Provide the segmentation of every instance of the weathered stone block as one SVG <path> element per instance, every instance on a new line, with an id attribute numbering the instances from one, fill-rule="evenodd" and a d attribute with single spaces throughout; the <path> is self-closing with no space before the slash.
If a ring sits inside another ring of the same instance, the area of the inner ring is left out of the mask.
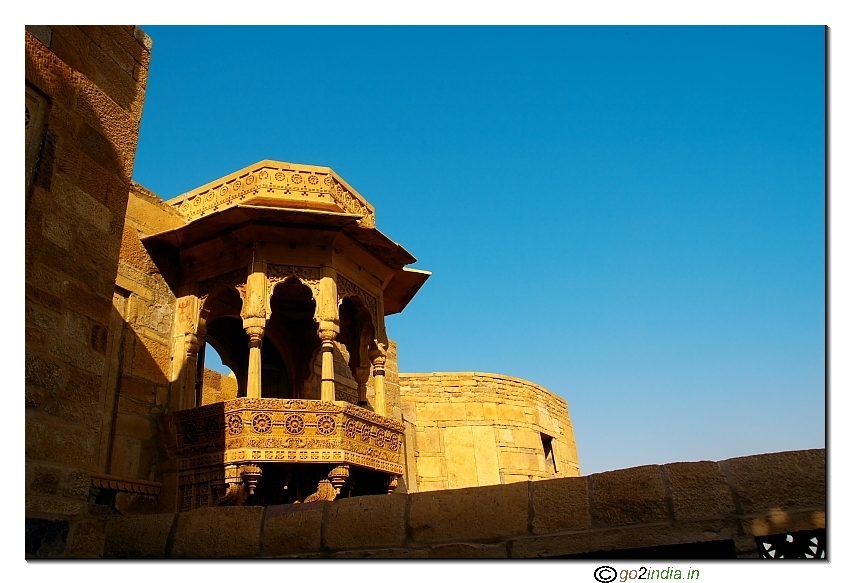
<path id="1" fill-rule="evenodd" d="M 171 556 L 175 558 L 220 558 L 253 557 L 259 556 L 260 548 L 260 524 L 263 511 L 263 507 L 246 507 L 223 507 L 203 508 L 179 514 Z"/>
<path id="2" fill-rule="evenodd" d="M 25 454 L 28 460 L 36 460 L 51 461 L 66 464 L 77 464 L 81 467 L 88 465 L 95 456 L 95 451 L 97 436 L 84 429 L 70 428 L 66 426 L 59 426 L 34 419 L 27 419 L 26 427 Z"/>
<path id="3" fill-rule="evenodd" d="M 102 523 L 91 520 L 83 520 L 75 524 L 71 532 L 68 547 L 68 553 L 70 557 L 79 558 L 100 558 L 103 554 L 105 540 L 104 527 Z"/>
<path id="4" fill-rule="evenodd" d="M 593 499 L 598 520 L 604 526 L 618 526 L 643 522 L 653 522 L 668 519 L 666 494 L 659 467 L 655 464 L 592 475 Z"/>
<path id="5" fill-rule="evenodd" d="M 27 515 L 38 514 L 48 514 L 70 516 L 81 514 L 85 511 L 86 507 L 85 502 L 56 497 L 27 496 L 25 504 L 25 510 Z"/>
<path id="6" fill-rule="evenodd" d="M 444 461 L 444 457 L 428 456 L 419 456 L 416 461 L 417 475 L 421 478 L 439 478 L 445 476 Z"/>
<path id="7" fill-rule="evenodd" d="M 27 34 L 26 39 L 26 48 L 25 73 L 26 79 L 55 100 L 67 105 L 73 104 L 75 95 L 75 76 L 71 69 L 34 37 Z"/>
<path id="8" fill-rule="evenodd" d="M 590 527 L 591 523 L 589 506 L 588 479 L 583 477 L 532 482 L 530 486 L 532 490 L 533 511 L 532 528 L 533 533 L 540 534 L 559 531 L 585 529 Z"/>
<path id="9" fill-rule="evenodd" d="M 407 495 L 401 494 L 394 495 L 366 496 L 341 499 L 332 503 L 328 509 L 323 531 L 324 546 L 332 550 L 367 548 L 385 548 L 400 547 L 404 545 L 406 535 L 404 518 Z"/>
<path id="10" fill-rule="evenodd" d="M 50 495 L 54 495 L 58 492 L 61 476 L 61 471 L 57 468 L 28 463 L 27 468 L 28 488 L 27 493 Z"/>
<path id="11" fill-rule="evenodd" d="M 734 458 L 720 463 L 726 466 L 734 477 L 737 487 L 739 499 L 744 513 L 766 511 L 777 508 L 810 507 L 823 507 L 825 503 L 825 464 L 824 449 L 812 449 Z"/>
<path id="12" fill-rule="evenodd" d="M 116 432 L 131 435 L 143 439 L 149 439 L 153 434 L 151 419 L 136 415 L 120 413 L 117 416 L 115 430 Z"/>
<path id="13" fill-rule="evenodd" d="M 25 354 L 25 384 L 45 389 L 48 394 L 52 396 L 58 395 L 62 388 L 62 367 L 53 361 L 36 355 Z"/>
<path id="14" fill-rule="evenodd" d="M 488 540 L 525 533 L 528 529 L 528 483 L 493 486 L 412 494 L 409 523 L 414 542 L 422 542 Z"/>
<path id="15" fill-rule="evenodd" d="M 170 358 L 169 350 L 168 346 L 159 342 L 141 335 L 137 335 L 133 343 L 133 352 L 132 369 L 134 375 L 161 384 L 167 382 L 165 373 L 168 369 Z"/>
<path id="16" fill-rule="evenodd" d="M 320 502 L 314 503 L 271 506 L 267 508 L 263 536 L 263 555 L 274 557 L 319 552 L 321 548 L 321 540 L 322 522 L 325 503 Z"/>
<path id="17" fill-rule="evenodd" d="M 91 479 L 89 473 L 81 471 L 72 471 L 65 477 L 65 486 L 63 492 L 64 497 L 80 500 L 88 500 Z"/>
<path id="18" fill-rule="evenodd" d="M 610 528 L 516 539 L 510 543 L 510 556 L 516 558 L 555 557 L 585 553 L 659 546 L 732 539 L 736 531 L 735 521 L 714 520 L 646 525 L 638 525 L 622 528 Z"/>
<path id="19" fill-rule="evenodd" d="M 705 461 L 706 462 L 678 463 L 662 465 L 662 472 L 666 475 L 673 502 L 673 512 L 675 520 L 681 520 L 722 516 L 733 513 L 735 509 L 731 491 L 718 463 Z"/>
<path id="20" fill-rule="evenodd" d="M 65 387 L 64 396 L 69 400 L 78 403 L 93 405 L 97 405 L 99 402 L 101 387 L 104 379 L 73 367 L 69 369 L 68 380 Z M 90 415 L 97 416 L 96 410 L 91 410 Z"/>
<path id="21" fill-rule="evenodd" d="M 105 531 L 105 539 L 104 556 L 115 558 L 165 558 L 167 539 L 173 523 L 176 518 L 175 514 L 155 514 L 151 515 L 110 517 L 107 521 Z"/>

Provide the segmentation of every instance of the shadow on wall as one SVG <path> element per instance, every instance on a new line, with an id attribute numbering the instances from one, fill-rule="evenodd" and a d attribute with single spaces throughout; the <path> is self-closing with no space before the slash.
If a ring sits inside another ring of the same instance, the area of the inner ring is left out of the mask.
<path id="1" fill-rule="evenodd" d="M 152 443 L 153 426 L 142 410 L 129 411 L 133 396 L 122 400 L 116 392 L 117 382 L 124 372 L 115 365 L 122 321 L 113 302 L 120 246 L 130 186 L 150 48 L 135 27 L 28 26 L 25 41 L 27 186 L 25 207 L 26 405 L 26 556 L 89 556 L 102 532 L 101 522 L 87 515 L 91 473 L 103 472 L 121 448 L 116 440 L 114 454 L 108 455 L 114 435 L 136 435 L 140 446 L 124 457 L 136 460 L 136 475 L 144 474 L 155 458 L 155 450 L 141 443 Z M 131 329 L 124 343 L 131 378 L 166 387 L 164 375 L 150 364 L 158 360 L 157 351 Z M 142 390 L 138 387 L 122 387 L 122 395 Z"/>

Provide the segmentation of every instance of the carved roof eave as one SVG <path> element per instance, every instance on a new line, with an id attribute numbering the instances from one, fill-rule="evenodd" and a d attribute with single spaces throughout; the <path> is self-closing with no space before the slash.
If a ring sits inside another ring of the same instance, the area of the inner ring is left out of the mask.
<path id="1" fill-rule="evenodd" d="M 356 228 L 357 222 L 363 216 L 354 214 L 304 209 L 292 209 L 251 205 L 237 205 L 192 221 L 182 226 L 143 237 L 142 242 L 149 247 L 153 246 L 177 249 L 188 247 L 244 224 L 257 223 L 278 224 L 283 227 L 290 226 L 311 226 L 341 229 L 350 225 Z"/>
<path id="2" fill-rule="evenodd" d="M 416 262 L 416 258 L 400 245 L 377 229 L 358 226 L 360 215 L 303 209 L 289 209 L 251 205 L 237 205 L 192 221 L 179 227 L 147 236 L 141 239 L 157 264 L 158 257 L 164 253 L 172 253 L 210 239 L 246 224 L 278 225 L 282 227 L 310 227 L 325 228 L 342 231 L 367 251 L 395 271 L 403 270 L 404 266 Z"/>
<path id="3" fill-rule="evenodd" d="M 384 304 L 384 312 L 386 316 L 399 313 L 405 308 L 431 275 L 431 272 L 405 267 L 401 269 L 396 271 L 385 287 L 383 294 Z"/>
<path id="4" fill-rule="evenodd" d="M 222 177 L 166 201 L 188 221 L 195 221 L 233 206 L 249 203 L 251 199 L 280 198 L 281 206 L 286 207 L 294 201 L 298 207 L 305 205 L 315 207 L 327 206 L 339 208 L 344 213 L 361 215 L 358 224 L 365 228 L 375 228 L 375 208 L 337 173 L 328 167 L 289 163 L 271 160 L 264 160 Z"/>

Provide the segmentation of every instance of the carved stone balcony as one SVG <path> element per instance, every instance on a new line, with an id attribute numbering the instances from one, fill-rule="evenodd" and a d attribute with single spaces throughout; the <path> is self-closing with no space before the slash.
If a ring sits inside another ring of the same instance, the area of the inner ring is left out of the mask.
<path id="1" fill-rule="evenodd" d="M 316 400 L 239 398 L 181 411 L 163 416 L 161 426 L 165 447 L 169 460 L 180 475 L 182 510 L 202 506 L 231 503 L 215 491 L 217 485 L 239 482 L 239 475 L 251 494 L 266 464 L 326 464 L 335 468 L 342 467 L 347 479 L 349 466 L 380 472 L 391 486 L 402 473 L 401 452 L 404 426 L 400 421 L 378 415 L 370 411 L 343 401 L 328 402 Z M 337 496 L 345 479 L 334 484 Z M 248 492 L 240 494 L 239 505 L 245 501 Z"/>

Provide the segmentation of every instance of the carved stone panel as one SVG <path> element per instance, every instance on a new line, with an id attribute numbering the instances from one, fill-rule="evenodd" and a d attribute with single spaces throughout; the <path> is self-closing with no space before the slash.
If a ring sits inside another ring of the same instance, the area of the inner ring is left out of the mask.
<path id="1" fill-rule="evenodd" d="M 166 446 L 170 456 L 176 459 L 179 470 L 222 467 L 226 464 L 249 462 L 319 463 L 343 462 L 401 476 L 402 470 L 400 454 L 403 435 L 403 423 L 350 404 L 297 399 L 262 399 L 240 398 L 229 401 L 177 412 L 163 417 L 163 422 L 171 428 Z"/>
<path id="2" fill-rule="evenodd" d="M 300 200 L 332 203 L 347 213 L 361 215 L 360 226 L 375 228 L 374 211 L 356 194 L 346 185 L 330 174 L 330 169 L 282 164 L 280 166 L 268 165 L 247 169 L 244 173 L 227 177 L 206 188 L 188 193 L 185 198 L 174 204 L 181 214 L 191 219 L 198 218 L 234 205 L 256 196 L 271 197 L 294 200 L 296 207 L 302 206 Z"/>
<path id="3" fill-rule="evenodd" d="M 206 298 L 218 285 L 223 285 L 235 288 L 239 291 L 241 296 L 244 292 L 244 287 L 247 281 L 248 273 L 246 268 L 231 271 L 202 281 L 198 285 L 198 297 Z"/>
<path id="4" fill-rule="evenodd" d="M 375 332 L 380 331 L 378 312 L 378 299 L 353 282 L 338 273 L 337 278 L 337 288 L 338 304 L 346 297 L 355 297 L 359 299 L 369 312 Z"/>
<path id="5" fill-rule="evenodd" d="M 278 283 L 290 277 L 294 277 L 300 280 L 304 284 L 312 289 L 314 297 L 318 296 L 319 288 L 319 283 L 321 278 L 319 268 L 290 265 L 274 264 L 267 264 L 267 279 L 269 287 L 269 296 L 271 296 L 274 286 Z"/>

